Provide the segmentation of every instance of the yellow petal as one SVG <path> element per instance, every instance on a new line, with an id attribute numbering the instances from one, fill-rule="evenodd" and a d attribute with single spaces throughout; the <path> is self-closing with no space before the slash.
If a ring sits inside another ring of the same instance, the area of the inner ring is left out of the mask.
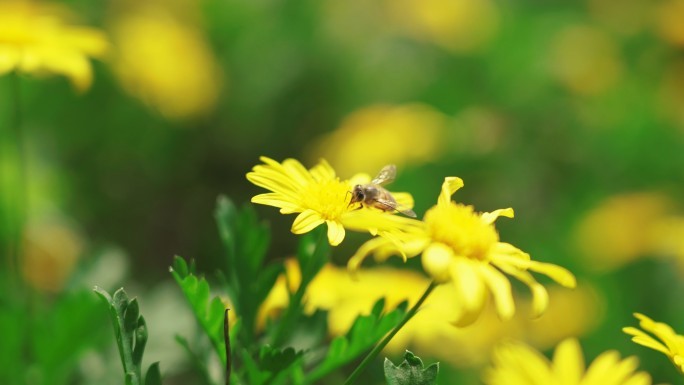
<path id="1" fill-rule="evenodd" d="M 335 246 L 339 245 L 345 237 L 345 230 L 343 226 L 340 222 L 328 220 L 326 221 L 328 228 L 327 234 L 330 245 Z"/>
<path id="2" fill-rule="evenodd" d="M 608 385 L 622 385 L 631 375 L 638 367 L 638 359 L 635 357 L 628 357 L 620 361 L 612 367 L 602 379 L 602 383 Z"/>
<path id="3" fill-rule="evenodd" d="M 363 261 L 369 254 L 379 248 L 387 247 L 391 247 L 391 241 L 385 238 L 381 237 L 377 237 L 371 239 L 360 246 L 356 253 L 349 260 L 347 265 L 348 269 L 352 274 L 356 272 Z"/>
<path id="4" fill-rule="evenodd" d="M 652 349 L 660 352 L 667 355 L 669 354 L 669 349 L 663 344 L 641 330 L 633 327 L 625 327 L 621 330 L 626 333 L 633 336 L 632 341 L 638 344 Z"/>
<path id="5" fill-rule="evenodd" d="M 310 173 L 317 181 L 321 181 L 335 178 L 335 171 L 325 159 L 320 159 L 319 163 L 315 166 L 310 169 Z"/>
<path id="6" fill-rule="evenodd" d="M 414 201 L 413 197 L 410 193 L 402 192 L 393 192 L 392 195 L 395 199 L 397 203 L 397 206 L 400 211 L 408 209 L 412 209 L 414 206 Z"/>
<path id="7" fill-rule="evenodd" d="M 550 365 L 547 358 L 542 354 L 534 349 L 520 342 L 508 342 L 498 346 L 494 352 L 493 360 L 496 367 L 492 371 L 499 375 L 496 381 L 487 381 L 487 385 L 559 385 L 551 372 Z"/>
<path id="8" fill-rule="evenodd" d="M 493 246 L 492 253 L 498 255 L 502 255 L 519 260 L 528 261 L 532 259 L 529 254 L 524 252 L 511 244 L 503 242 L 498 242 Z"/>
<path id="9" fill-rule="evenodd" d="M 588 368 L 582 383 L 591 385 L 596 384 L 606 384 L 606 379 L 610 378 L 611 373 L 616 367 L 619 361 L 619 354 L 615 351 L 607 351 L 598 356 L 591 364 Z"/>
<path id="10" fill-rule="evenodd" d="M 288 158 L 283 161 L 282 164 L 286 171 L 289 176 L 297 181 L 300 185 L 305 185 L 311 182 L 313 179 L 311 175 L 307 169 L 296 159 Z"/>
<path id="11" fill-rule="evenodd" d="M 486 300 L 486 289 L 483 280 L 474 264 L 480 262 L 472 262 L 467 259 L 458 257 L 453 259 L 449 271 L 452 280 L 456 289 L 460 294 L 460 298 L 462 305 L 469 311 L 475 311 L 480 312 L 483 307 Z"/>
<path id="12" fill-rule="evenodd" d="M 463 187 L 464 183 L 462 179 L 457 177 L 446 177 L 444 182 L 442 185 L 441 192 L 438 199 L 438 205 L 443 206 L 448 205 L 451 200 L 451 196 L 459 189 Z"/>
<path id="13" fill-rule="evenodd" d="M 352 187 L 353 186 L 359 184 L 366 184 L 370 183 L 371 179 L 370 175 L 366 173 L 358 173 L 354 175 L 349 179 L 349 182 Z"/>
<path id="14" fill-rule="evenodd" d="M 292 226 L 291 231 L 295 234 L 302 234 L 308 232 L 312 230 L 324 222 L 318 213 L 312 210 L 308 209 L 298 215 L 295 220 Z"/>
<path id="15" fill-rule="evenodd" d="M 481 215 L 481 219 L 484 223 L 488 225 L 494 223 L 496 219 L 500 216 L 504 216 L 510 218 L 514 218 L 514 210 L 511 208 L 504 209 L 499 209 L 492 212 L 486 212 Z"/>
<path id="16" fill-rule="evenodd" d="M 13 70 L 18 65 L 19 59 L 19 53 L 15 49 L 11 49 L 3 47 L 0 47 L 0 75 L 7 73 Z"/>
<path id="17" fill-rule="evenodd" d="M 300 212 L 304 209 L 297 203 L 285 198 L 282 194 L 274 193 L 264 193 L 254 196 L 251 200 L 251 202 L 254 203 L 272 206 L 276 207 L 281 208 L 280 212 L 284 214 L 288 214 L 298 212 Z"/>
<path id="18" fill-rule="evenodd" d="M 460 314 L 451 322 L 455 327 L 459 328 L 463 328 L 467 327 L 471 325 L 476 321 L 477 321 L 483 309 L 468 309 L 464 307 L 463 308 L 459 308 Z M 483 305 L 486 304 L 486 300 L 483 301 Z"/>
<path id="19" fill-rule="evenodd" d="M 494 264 L 507 274 L 512 276 L 524 283 L 530 288 L 533 296 L 532 309 L 533 307 L 533 317 L 539 317 L 546 310 L 549 300 L 548 293 L 545 287 L 537 282 L 532 275 L 528 272 L 509 265 L 505 263 L 499 263 L 493 261 Z"/>
<path id="20" fill-rule="evenodd" d="M 421 259 L 422 265 L 426 273 L 436 281 L 441 283 L 446 282 L 450 279 L 450 266 L 455 257 L 451 248 L 441 243 L 436 242 L 430 244 L 424 251 Z"/>
<path id="21" fill-rule="evenodd" d="M 563 383 L 558 385 L 571 384 L 580 384 L 580 379 L 584 372 L 584 359 L 578 340 L 571 338 L 563 341 L 558 345 L 554 353 L 552 368 L 555 378 L 563 381 Z"/>
<path id="22" fill-rule="evenodd" d="M 302 186 L 293 179 L 287 176 L 286 171 L 267 166 L 258 165 L 253 168 L 253 171 L 246 174 L 247 179 L 252 183 L 258 186 L 287 196 L 291 199 L 294 200 L 298 199 Z"/>
<path id="23" fill-rule="evenodd" d="M 560 266 L 553 264 L 534 261 L 530 261 L 528 267 L 529 270 L 537 272 L 546 275 L 561 285 L 568 288 L 572 288 L 576 287 L 576 279 L 572 273 L 566 269 Z"/>
<path id="24" fill-rule="evenodd" d="M 653 383 L 649 374 L 645 372 L 637 372 L 628 380 L 622 384 L 620 385 L 650 385 Z"/>
<path id="25" fill-rule="evenodd" d="M 502 319 L 506 320 L 511 318 L 515 311 L 515 307 L 512 295 L 511 287 L 510 283 L 504 275 L 495 268 L 490 265 L 483 265 L 479 266 L 481 275 L 485 280 L 492 293 L 498 314 Z"/>

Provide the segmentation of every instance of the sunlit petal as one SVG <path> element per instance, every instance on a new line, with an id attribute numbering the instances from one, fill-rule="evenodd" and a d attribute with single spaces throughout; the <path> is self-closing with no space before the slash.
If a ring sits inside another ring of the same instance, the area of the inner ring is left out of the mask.
<path id="1" fill-rule="evenodd" d="M 552 368 L 554 373 L 554 377 L 562 380 L 563 381 L 561 385 L 574 385 L 579 383 L 581 377 L 585 370 L 584 358 L 579 343 L 576 339 L 566 339 L 559 344 L 554 352 Z"/>
<path id="2" fill-rule="evenodd" d="M 330 245 L 335 246 L 339 245 L 343 240 L 345 236 L 345 230 L 342 224 L 336 221 L 327 220 L 326 222 L 328 227 L 327 235 L 329 240 Z"/>
<path id="3" fill-rule="evenodd" d="M 423 252 L 422 260 L 422 265 L 427 274 L 429 275 L 438 282 L 447 282 L 450 278 L 450 271 L 452 262 L 454 258 L 453 251 L 447 246 L 441 243 L 431 243 Z"/>
<path id="4" fill-rule="evenodd" d="M 295 234 L 302 234 L 308 232 L 312 230 L 321 224 L 325 222 L 318 213 L 313 210 L 305 210 L 297 216 L 292 226 L 291 231 Z"/>
<path id="5" fill-rule="evenodd" d="M 501 216 L 512 218 L 514 217 L 514 210 L 511 208 L 507 208 L 505 209 L 499 209 L 492 212 L 488 212 L 482 213 L 481 217 L 483 222 L 488 225 L 494 223 L 497 218 Z"/>
<path id="6" fill-rule="evenodd" d="M 457 177 L 446 177 L 444 182 L 442 185 L 441 192 L 438 199 L 438 205 L 442 206 L 448 204 L 451 200 L 451 196 L 458 190 L 465 185 L 462 179 Z"/>
<path id="7" fill-rule="evenodd" d="M 492 293 L 497 312 L 502 319 L 506 320 L 511 318 L 515 312 L 515 308 L 510 283 L 502 273 L 490 266 L 483 265 L 479 267 L 481 275 L 485 280 Z"/>

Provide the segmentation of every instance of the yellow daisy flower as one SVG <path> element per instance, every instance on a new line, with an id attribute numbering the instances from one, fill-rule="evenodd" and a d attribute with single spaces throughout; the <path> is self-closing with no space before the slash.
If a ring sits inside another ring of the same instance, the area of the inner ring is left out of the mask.
<path id="1" fill-rule="evenodd" d="M 408 349 L 422 356 L 427 355 L 456 367 L 463 368 L 481 367 L 487 363 L 494 347 L 504 338 L 513 338 L 528 341 L 534 348 L 543 349 L 552 347 L 569 336 L 584 335 L 598 323 L 600 306 L 592 288 L 586 285 L 579 285 L 577 290 L 565 290 L 558 287 L 549 288 L 551 301 L 547 310 L 540 318 L 532 320 L 525 316 L 517 315 L 507 322 L 501 322 L 492 306 L 488 305 L 476 323 L 467 328 L 455 328 L 449 321 L 459 314 L 458 306 L 453 306 L 452 288 L 450 284 L 436 286 L 416 315 L 393 337 L 384 350 L 389 355 L 399 355 Z M 386 265 L 375 266 L 361 270 L 352 278 L 346 269 L 327 262 L 307 287 L 303 302 L 306 314 L 312 314 L 318 310 L 326 310 L 329 334 L 333 337 L 347 334 L 357 317 L 368 314 L 378 299 L 385 298 L 385 311 L 389 311 L 405 300 L 414 305 L 430 282 L 430 278 L 413 270 L 393 268 Z M 291 293 L 296 291 L 301 281 L 301 271 L 296 259 L 287 259 L 285 272 L 281 274 L 260 309 L 257 324 L 258 330 L 263 330 L 268 318 L 276 318 L 288 305 Z M 524 300 L 516 304 L 521 308 L 530 308 L 529 301 Z"/>
<path id="2" fill-rule="evenodd" d="M 644 315 L 639 313 L 634 313 L 634 316 L 640 321 L 639 324 L 642 330 L 632 327 L 627 327 L 623 328 L 624 332 L 632 336 L 632 341 L 636 343 L 660 352 L 666 355 L 680 372 L 684 375 L 684 336 L 676 333 L 671 327 L 664 323 L 656 322 Z M 651 332 L 657 339 L 646 333 Z"/>
<path id="3" fill-rule="evenodd" d="M 226 82 L 215 56 L 200 25 L 185 21 L 168 10 L 169 5 L 162 1 L 160 5 L 154 5 L 147 1 L 131 2 L 134 6 L 122 8 L 111 21 L 112 29 L 112 37 L 115 43 L 115 57 L 113 68 L 126 91 L 157 110 L 166 117 L 172 119 L 188 119 L 205 116 L 212 111 Z M 198 6 L 200 2 L 191 2 Z"/>
<path id="4" fill-rule="evenodd" d="M 428 210 L 422 222 L 418 221 L 412 226 L 403 226 L 400 232 L 372 239 L 361 246 L 348 265 L 353 272 L 367 255 L 373 253 L 377 260 L 383 260 L 392 255 L 400 254 L 405 258 L 422 254 L 422 264 L 426 272 L 436 281 L 442 283 L 451 282 L 458 302 L 464 311 L 454 322 L 459 326 L 465 326 L 475 321 L 487 302 L 488 290 L 492 293 L 496 309 L 502 319 L 511 319 L 515 310 L 510 283 L 504 273 L 519 279 L 531 289 L 533 297 L 533 310 L 536 316 L 544 311 L 548 303 L 548 294 L 545 288 L 535 280 L 530 271 L 545 274 L 565 287 L 574 287 L 576 283 L 573 275 L 565 269 L 556 265 L 531 260 L 530 256 L 512 245 L 499 241 L 499 236 L 493 224 L 499 216 L 513 217 L 513 210 L 509 208 L 477 214 L 472 207 L 452 202 L 451 195 L 463 186 L 463 181 L 456 177 L 448 177 L 443 184 L 437 205 Z"/>
<path id="5" fill-rule="evenodd" d="M 322 224 L 326 223 L 329 243 L 334 246 L 339 245 L 345 237 L 345 228 L 358 231 L 368 231 L 374 234 L 389 235 L 394 229 L 404 226 L 410 226 L 414 223 L 409 219 L 392 213 L 368 208 L 360 209 L 358 204 L 350 205 L 351 191 L 354 185 L 366 183 L 371 179 L 367 174 L 359 174 L 348 180 L 340 180 L 333 169 L 325 160 L 321 160 L 317 165 L 308 170 L 296 159 L 286 159 L 281 163 L 266 157 L 259 157 L 264 164 L 255 166 L 247 175 L 247 180 L 272 192 L 255 195 L 250 201 L 255 203 L 279 207 L 282 214 L 299 213 L 292 226 L 291 231 L 296 234 L 302 234 L 310 231 Z M 394 197 L 401 206 L 409 208 L 413 206 L 413 199 L 409 193 L 393 193 Z"/>
<path id="6" fill-rule="evenodd" d="M 103 32 L 92 28 L 71 26 L 66 24 L 66 17 L 69 13 L 64 8 L 27 1 L 17 1 L 0 2 L 0 75 L 16 70 L 20 72 L 39 74 L 60 74 L 66 76 L 79 91 L 87 90 L 92 82 L 92 69 L 88 57 L 103 57 L 109 47 Z"/>
<path id="7" fill-rule="evenodd" d="M 645 372 L 635 372 L 638 365 L 637 357 L 631 357 L 621 360 L 618 351 L 608 351 L 603 353 L 594 360 L 586 370 L 583 356 L 580 345 L 576 339 L 566 339 L 557 346 L 551 362 L 543 354 L 524 344 L 516 342 L 511 342 L 498 346 L 493 355 L 493 366 L 484 373 L 484 383 L 488 385 L 546 385 L 550 384 L 567 385 L 651 385 L 650 375 Z"/>

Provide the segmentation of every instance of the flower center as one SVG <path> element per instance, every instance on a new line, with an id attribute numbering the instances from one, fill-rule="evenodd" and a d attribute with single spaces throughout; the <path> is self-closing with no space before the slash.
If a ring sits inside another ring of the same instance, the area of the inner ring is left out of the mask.
<path id="1" fill-rule="evenodd" d="M 301 206 L 307 209 L 313 210 L 319 213 L 324 220 L 334 220 L 339 219 L 342 214 L 350 209 L 348 206 L 350 198 L 349 192 L 350 188 L 348 184 L 339 180 L 338 178 L 313 182 L 307 185 L 302 192 L 302 197 Z"/>
<path id="2" fill-rule="evenodd" d="M 435 206 L 426 212 L 425 219 L 431 239 L 450 246 L 456 255 L 474 259 L 486 260 L 491 246 L 499 241 L 499 237 L 493 225 L 484 224 L 479 214 L 475 213 L 472 206 L 467 206 L 450 202 L 448 206 Z"/>

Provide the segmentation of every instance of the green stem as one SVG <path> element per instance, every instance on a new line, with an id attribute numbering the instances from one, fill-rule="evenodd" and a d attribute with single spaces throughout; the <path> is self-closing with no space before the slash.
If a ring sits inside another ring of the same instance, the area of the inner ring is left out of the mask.
<path id="1" fill-rule="evenodd" d="M 294 294 L 290 296 L 289 304 L 282 317 L 277 327 L 273 337 L 272 344 L 277 347 L 281 346 L 302 312 L 301 308 L 303 297 L 309 284 L 315 275 L 322 266 L 322 259 L 326 259 L 326 252 L 328 248 L 324 246 L 327 241 L 327 236 L 325 231 L 320 231 L 318 240 L 315 246 L 315 249 L 312 255 L 303 266 L 300 266 L 301 272 L 301 282 Z"/>
<path id="2" fill-rule="evenodd" d="M 26 207 L 26 166 L 25 143 L 22 120 L 21 105 L 20 77 L 18 72 L 14 72 L 10 80 L 14 111 L 13 110 L 11 141 L 15 143 L 14 158 L 10 162 L 16 162 L 16 167 L 9 183 L 11 191 L 9 193 L 9 206 L 7 209 L 11 211 L 8 246 L 8 269 L 18 282 L 21 282 L 20 260 L 23 229 L 27 210 Z"/>
<path id="3" fill-rule="evenodd" d="M 375 346 L 372 350 L 352 373 L 345 382 L 344 385 L 352 385 L 361 373 L 370 362 L 375 359 L 380 352 L 403 327 L 418 311 L 420 307 L 438 284 L 434 281 L 432 281 L 418 301 L 414 305 L 406 314 L 402 320 L 389 334 L 385 336 L 383 340 Z"/>

